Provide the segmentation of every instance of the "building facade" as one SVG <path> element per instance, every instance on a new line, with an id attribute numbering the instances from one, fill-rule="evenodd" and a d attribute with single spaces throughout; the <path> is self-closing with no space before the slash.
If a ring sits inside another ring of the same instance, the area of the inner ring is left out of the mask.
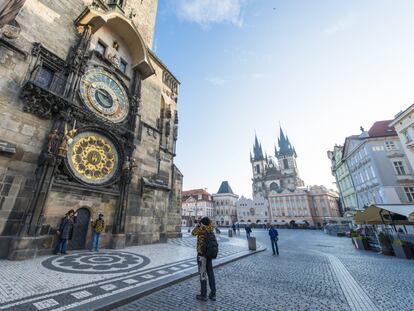
<path id="1" fill-rule="evenodd" d="M 234 194 L 232 189 L 227 181 L 223 181 L 217 193 L 213 194 L 214 208 L 214 213 L 215 217 L 214 217 L 216 225 L 223 226 L 229 226 L 237 222 L 237 213 L 236 204 L 238 199 L 238 195 Z"/>
<path id="2" fill-rule="evenodd" d="M 193 189 L 195 190 L 182 191 L 182 226 L 192 226 L 197 219 L 204 217 L 214 218 L 214 205 L 212 196 L 204 189 Z"/>
<path id="3" fill-rule="evenodd" d="M 242 196 L 236 203 L 237 211 L 237 222 L 243 225 L 247 225 L 254 224 L 260 226 L 262 226 L 270 222 L 271 222 L 271 217 L 269 209 L 269 205 L 268 200 L 262 197 L 257 197 L 253 199 L 249 199 Z"/>
<path id="4" fill-rule="evenodd" d="M 403 149 L 412 168 L 414 168 L 414 108 L 414 103 L 404 111 L 397 114 L 394 120 L 390 123 L 389 127 L 394 127 L 398 135 Z M 388 148 L 392 148 L 391 144 Z"/>
<path id="5" fill-rule="evenodd" d="M 250 160 L 252 167 L 253 176 L 252 183 L 253 197 L 267 197 L 270 191 L 294 190 L 298 187 L 304 186 L 304 182 L 300 178 L 296 161 L 297 155 L 295 149 L 291 144 L 288 138 L 280 127 L 280 133 L 278 141 L 278 148 L 275 147 L 275 158 L 270 156 L 264 155 L 262 147 L 256 135 L 255 142 L 253 148 L 253 154 L 250 155 Z"/>
<path id="6" fill-rule="evenodd" d="M 157 0 L 136 1 L 106 0 L 29 1 L 11 0 L 0 17 L 0 171 L 1 194 L 0 199 L 0 258 L 22 259 L 50 252 L 56 242 L 56 229 L 63 215 L 70 209 L 76 210 L 78 215 L 74 237 L 68 246 L 73 249 L 86 248 L 91 235 L 90 220 L 103 211 L 107 225 L 101 241 L 104 247 L 120 248 L 130 245 L 157 242 L 180 235 L 182 173 L 174 166 L 175 148 L 178 131 L 177 101 L 179 82 L 151 50 L 157 10 Z"/>
<path id="7" fill-rule="evenodd" d="M 338 193 L 323 186 L 310 186 L 308 187 L 301 187 L 297 188 L 293 191 L 285 190 L 281 192 L 272 191 L 268 197 L 271 222 L 278 225 L 301 226 L 307 226 L 320 227 L 328 223 L 337 221 L 342 216 L 338 204 L 339 197 Z"/>
<path id="8" fill-rule="evenodd" d="M 362 131 L 361 135 L 356 135 L 346 138 L 343 149 L 342 161 L 345 162 L 350 174 L 357 198 L 357 208 L 361 209 L 374 203 L 381 204 L 398 204 L 410 202 L 414 197 L 414 181 L 412 168 L 397 134 L 394 129 L 390 126 L 391 120 L 375 122 L 372 126 L 369 131 Z"/>
<path id="9" fill-rule="evenodd" d="M 341 216 L 341 212 L 338 204 L 339 198 L 339 194 L 335 191 L 327 188 L 323 186 L 312 186 L 308 188 L 308 195 L 310 203 L 310 209 L 312 217 L 313 223 L 316 227 L 329 223 L 337 221 Z"/>
<path id="10" fill-rule="evenodd" d="M 338 188 L 340 194 L 340 198 L 342 207 L 345 214 L 349 212 L 355 211 L 358 207 L 357 197 L 352 177 L 348 168 L 347 162 L 343 160 L 343 146 L 335 145 L 333 151 L 328 151 L 328 156 L 331 161 L 331 171 L 336 180 L 336 184 Z"/>

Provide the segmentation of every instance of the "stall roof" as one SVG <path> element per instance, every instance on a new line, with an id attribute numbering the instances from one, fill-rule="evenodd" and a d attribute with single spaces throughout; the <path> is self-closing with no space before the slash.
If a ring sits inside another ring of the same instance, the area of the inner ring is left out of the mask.
<path id="1" fill-rule="evenodd" d="M 355 215 L 354 219 L 357 224 L 392 224 L 409 224 L 410 222 L 414 222 L 414 205 L 410 204 L 375 204 L 370 206 L 364 211 L 357 211 Z M 402 215 L 404 218 L 400 219 Z M 384 212 L 381 211 L 388 211 Z"/>

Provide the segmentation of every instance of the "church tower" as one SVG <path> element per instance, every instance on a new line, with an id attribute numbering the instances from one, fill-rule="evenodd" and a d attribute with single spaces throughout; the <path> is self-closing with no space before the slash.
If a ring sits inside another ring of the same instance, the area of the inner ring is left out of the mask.
<path id="1" fill-rule="evenodd" d="M 267 157 L 263 156 L 263 152 L 262 147 L 258 140 L 257 135 L 255 135 L 255 142 L 253 148 L 253 154 L 254 155 L 250 154 L 250 161 L 252 165 L 253 179 L 252 178 L 253 184 L 253 192 L 254 196 L 265 196 L 265 188 L 263 183 L 263 179 L 265 175 L 267 167 L 268 161 Z"/>
<path id="2" fill-rule="evenodd" d="M 278 148 L 280 149 L 275 148 L 275 157 L 277 158 L 279 167 L 282 175 L 281 183 L 283 188 L 293 190 L 297 187 L 304 186 L 304 182 L 299 178 L 299 173 L 296 160 L 297 156 L 295 149 L 290 142 L 288 136 L 284 134 L 282 129 L 280 126 L 280 133 L 278 141 Z"/>

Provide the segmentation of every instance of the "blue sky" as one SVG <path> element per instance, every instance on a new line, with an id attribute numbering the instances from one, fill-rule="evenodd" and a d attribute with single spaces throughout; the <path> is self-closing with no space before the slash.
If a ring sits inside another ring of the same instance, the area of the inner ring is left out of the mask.
<path id="1" fill-rule="evenodd" d="M 359 133 L 359 126 L 369 128 L 374 121 L 392 119 L 395 114 L 409 106 L 414 100 L 414 0 L 284 0 L 160 0 L 154 45 L 155 51 L 182 83 L 178 103 L 180 123 L 176 162 L 184 175 L 184 189 L 207 187 L 212 194 L 217 191 L 222 180 L 228 180 L 236 194 L 251 197 L 251 167 L 248 156 L 253 144 L 255 130 L 267 154 L 272 154 L 278 136 L 279 121 L 297 150 L 300 175 L 307 185 L 320 184 L 334 188 L 326 151 L 333 148 L 335 143 L 342 144 L 346 136 Z"/>

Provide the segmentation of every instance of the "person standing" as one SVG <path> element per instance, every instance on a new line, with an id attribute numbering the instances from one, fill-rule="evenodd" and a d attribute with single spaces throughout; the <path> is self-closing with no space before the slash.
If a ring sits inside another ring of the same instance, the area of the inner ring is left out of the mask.
<path id="1" fill-rule="evenodd" d="M 76 215 L 77 215 L 73 209 L 70 209 L 66 214 L 64 218 L 62 218 L 60 225 L 57 231 L 58 237 L 59 237 L 59 241 L 54 250 L 54 254 L 67 254 L 67 247 L 68 241 L 72 239 L 73 233 L 73 228 L 74 224 L 76 221 Z"/>
<path id="2" fill-rule="evenodd" d="M 250 238 L 250 235 L 252 231 L 250 227 L 250 225 L 246 225 L 245 228 L 247 238 Z"/>
<path id="3" fill-rule="evenodd" d="M 269 234 L 271 242 L 273 253 L 273 255 L 279 255 L 278 247 L 277 243 L 278 239 L 278 232 L 274 225 L 271 225 L 270 229 L 269 230 Z"/>
<path id="4" fill-rule="evenodd" d="M 240 233 L 240 224 L 238 223 L 236 224 L 237 232 L 239 235 Z"/>
<path id="5" fill-rule="evenodd" d="M 203 301 L 207 301 L 207 277 L 209 282 L 210 291 L 209 298 L 214 301 L 216 300 L 216 289 L 215 278 L 213 269 L 212 260 L 217 257 L 218 250 L 218 246 L 217 241 L 214 234 L 214 229 L 211 220 L 207 217 L 203 217 L 198 223 L 198 224 L 192 231 L 192 235 L 197 237 L 197 259 L 198 269 L 200 276 L 201 291 L 200 295 L 196 295 L 196 299 Z"/>
<path id="6" fill-rule="evenodd" d="M 236 226 L 234 222 L 232 225 L 232 229 L 235 236 L 236 234 Z"/>
<path id="7" fill-rule="evenodd" d="M 104 218 L 103 220 L 104 215 L 101 213 L 99 213 L 98 217 L 95 221 L 91 220 L 93 233 L 91 247 L 91 251 L 95 251 L 98 252 L 99 250 L 100 237 L 102 232 L 104 231 L 105 227 Z"/>

